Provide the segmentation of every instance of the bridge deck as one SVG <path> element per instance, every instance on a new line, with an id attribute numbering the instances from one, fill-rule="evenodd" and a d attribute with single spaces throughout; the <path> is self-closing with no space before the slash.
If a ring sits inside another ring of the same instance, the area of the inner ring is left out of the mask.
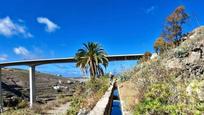
<path id="1" fill-rule="evenodd" d="M 16 61 L 12 62 L 8 62 L 0 63 L 0 67 L 12 66 L 25 65 L 31 66 L 34 65 L 51 64 L 54 63 L 73 63 L 77 61 L 73 58 L 75 57 L 70 57 L 68 58 L 60 58 L 48 59 L 44 59 L 30 60 Z M 108 60 L 111 61 L 117 61 L 132 60 L 136 60 L 140 59 L 143 55 L 144 54 L 129 54 L 127 55 L 111 55 L 107 56 Z"/>

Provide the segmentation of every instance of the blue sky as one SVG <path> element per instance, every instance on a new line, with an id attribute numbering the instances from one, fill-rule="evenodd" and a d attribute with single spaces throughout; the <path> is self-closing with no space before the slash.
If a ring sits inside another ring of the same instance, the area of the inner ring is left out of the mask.
<path id="1" fill-rule="evenodd" d="M 0 9 L 0 61 L 3 62 L 27 59 L 52 58 L 58 58 L 74 56 L 78 48 L 82 48 L 82 43 L 92 41 L 100 43 L 109 54 L 122 54 L 143 53 L 146 51 L 154 51 L 152 46 L 156 38 L 160 35 L 165 19 L 177 6 L 182 5 L 186 6 L 186 11 L 192 17 L 185 26 L 185 31 L 189 31 L 198 26 L 198 24 L 202 25 L 204 22 L 204 17 L 203 13 L 204 9 L 204 0 L 133 0 L 1 0 Z M 75 68 L 74 64 L 55 64 L 53 65 L 49 65 L 39 66 L 37 69 L 45 72 L 62 74 L 66 76 L 79 76 L 79 70 Z M 121 69 L 132 67 L 137 62 L 133 61 L 127 62 L 115 62 L 111 63 L 107 71 L 121 71 Z M 195 15 L 197 17 L 199 24 L 195 20 Z"/>

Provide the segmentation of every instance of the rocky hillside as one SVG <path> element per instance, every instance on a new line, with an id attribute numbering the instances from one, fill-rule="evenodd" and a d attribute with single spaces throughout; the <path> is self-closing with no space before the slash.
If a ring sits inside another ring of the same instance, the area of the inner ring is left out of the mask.
<path id="1" fill-rule="evenodd" d="M 124 101 L 125 110 L 135 114 L 144 114 L 144 113 L 152 115 L 158 114 L 162 115 L 165 114 L 187 114 L 191 115 L 196 114 L 200 115 L 204 113 L 204 53 L 204 27 L 199 27 L 192 31 L 188 35 L 181 44 L 177 47 L 168 51 L 163 54 L 159 56 L 154 56 L 150 61 L 142 63 L 138 65 L 133 69 L 123 73 L 120 78 L 122 82 L 120 86 L 121 96 Z"/>
<path id="2" fill-rule="evenodd" d="M 44 103 L 50 100 L 52 100 L 61 95 L 73 95 L 74 92 L 77 85 L 81 84 L 80 82 L 75 80 L 57 76 L 43 73 L 37 72 L 36 73 L 36 85 L 37 97 L 37 101 L 40 103 Z M 3 91 L 4 105 L 7 106 L 15 106 L 19 100 L 23 99 L 28 100 L 29 96 L 29 74 L 27 70 L 15 69 L 8 69 L 6 68 L 2 70 L 2 81 L 3 79 L 2 85 Z"/>

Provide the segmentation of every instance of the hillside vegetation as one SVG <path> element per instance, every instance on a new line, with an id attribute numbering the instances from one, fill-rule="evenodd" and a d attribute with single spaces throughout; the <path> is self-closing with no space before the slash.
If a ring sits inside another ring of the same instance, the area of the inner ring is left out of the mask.
<path id="1" fill-rule="evenodd" d="M 101 76 L 101 78 L 96 78 L 94 81 L 90 80 L 88 81 L 83 85 L 77 88 L 77 90 L 74 94 L 73 98 L 72 98 L 70 106 L 67 111 L 67 115 L 85 115 L 89 113 L 87 112 L 90 112 L 99 100 L 105 93 L 110 85 L 109 80 L 107 76 Z"/>
<path id="2" fill-rule="evenodd" d="M 185 41 L 181 42 L 181 44 L 160 54 L 160 56 L 156 56 L 152 59 L 148 61 L 138 64 L 135 68 L 125 72 L 120 75 L 120 84 L 121 96 L 124 102 L 124 110 L 130 111 L 136 115 L 144 114 L 155 115 L 155 114 L 164 115 L 168 114 L 177 115 L 175 114 L 190 115 L 195 114 L 200 115 L 204 113 L 204 58 L 203 54 L 204 48 L 204 27 L 199 27 L 191 32 L 185 37 Z"/>

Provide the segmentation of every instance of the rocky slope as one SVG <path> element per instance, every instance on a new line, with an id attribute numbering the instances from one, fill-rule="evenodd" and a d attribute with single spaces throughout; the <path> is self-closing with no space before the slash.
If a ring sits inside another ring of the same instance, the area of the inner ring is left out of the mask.
<path id="1" fill-rule="evenodd" d="M 122 82 L 120 86 L 121 91 L 121 95 L 124 101 L 124 109 L 131 112 L 135 114 L 161 114 L 159 115 L 166 114 L 200 114 L 200 115 L 204 113 L 204 53 L 204 27 L 199 27 L 192 31 L 184 40 L 179 46 L 175 48 L 165 52 L 164 54 L 160 55 L 149 61 L 138 65 L 133 69 L 123 73 L 120 78 Z M 135 92 L 134 94 L 129 92 Z"/>
<path id="2" fill-rule="evenodd" d="M 10 69 L 6 68 L 2 70 L 2 85 L 3 91 L 4 105 L 7 106 L 16 106 L 17 103 L 18 105 L 19 100 L 23 99 L 28 100 L 29 98 L 29 74 L 27 70 L 15 69 Z M 73 95 L 74 92 L 77 85 L 81 84 L 80 82 L 75 80 L 57 76 L 43 73 L 37 72 L 36 73 L 36 85 L 37 97 L 37 101 L 40 103 L 44 103 L 47 101 L 55 99 L 57 96 L 64 95 Z"/>

